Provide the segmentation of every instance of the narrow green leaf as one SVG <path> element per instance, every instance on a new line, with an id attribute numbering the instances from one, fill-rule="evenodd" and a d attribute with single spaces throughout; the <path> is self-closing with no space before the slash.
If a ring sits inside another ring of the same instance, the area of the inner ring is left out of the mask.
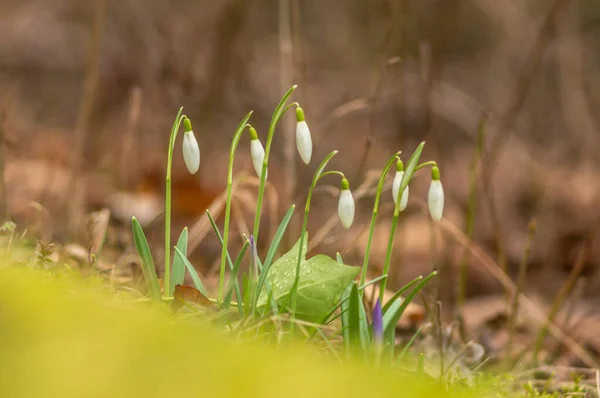
<path id="1" fill-rule="evenodd" d="M 425 143 L 426 142 L 422 142 L 416 149 L 411 156 L 407 164 L 399 189 L 398 198 L 400 198 L 405 189 L 408 185 L 412 178 L 416 168 L 418 165 Z"/>
<path id="2" fill-rule="evenodd" d="M 384 338 L 394 335 L 395 328 L 403 313 L 410 303 L 418 293 L 427 283 L 432 278 L 437 275 L 436 270 L 422 280 L 407 296 L 404 300 L 395 300 L 383 317 L 384 334 Z"/>
<path id="3" fill-rule="evenodd" d="M 385 304 L 382 308 L 382 314 L 384 314 L 388 311 L 391 306 L 402 294 L 413 286 L 418 282 L 422 280 L 423 276 L 420 275 L 397 291 Z"/>
<path id="4" fill-rule="evenodd" d="M 349 328 L 350 330 L 350 307 L 349 302 L 352 289 L 353 281 L 344 291 L 340 299 L 341 322 L 342 324 L 341 334 L 342 334 L 345 351 L 347 353 L 351 353 L 351 342 Z"/>
<path id="5" fill-rule="evenodd" d="M 281 222 L 277 230 L 268 252 L 263 265 L 257 286 L 256 296 L 256 300 L 258 300 L 268 273 L 273 261 L 273 259 L 279 247 L 281 241 L 293 214 L 296 205 L 292 205 L 287 212 Z"/>
<path id="6" fill-rule="evenodd" d="M 181 260 L 185 266 L 191 277 L 195 287 L 203 295 L 208 297 L 204 286 L 198 274 L 194 267 L 180 250 L 178 247 L 175 247 L 176 254 Z"/>
<path id="7" fill-rule="evenodd" d="M 348 334 L 350 341 L 351 349 L 354 353 L 360 344 L 360 315 L 359 311 L 360 299 L 357 287 L 354 282 L 351 286 L 349 301 L 349 309 L 348 313 L 349 319 L 348 330 Z"/>
<path id="8" fill-rule="evenodd" d="M 253 282 L 253 278 L 248 276 L 246 273 L 243 273 L 243 299 L 242 299 L 244 306 L 244 314 L 252 314 L 252 304 Z"/>
<path id="9" fill-rule="evenodd" d="M 218 239 L 222 247 L 224 243 L 223 238 L 216 224 L 216 223 L 209 210 L 207 210 L 206 213 L 208 217 L 214 231 Z M 236 297 L 241 298 L 242 296 L 241 290 L 237 278 L 234 278 L 234 286 L 236 294 Z M 226 251 L 226 257 L 231 271 L 233 272 L 234 266 L 228 251 Z M 238 306 L 239 315 L 242 316 L 242 309 Z"/>
<path id="10" fill-rule="evenodd" d="M 231 302 L 234 289 L 235 285 L 235 281 L 237 281 L 239 271 L 242 260 L 249 246 L 248 240 L 245 240 L 243 245 L 234 263 L 234 267 L 231 273 L 229 284 L 229 286 L 226 292 L 222 307 L 225 308 L 229 308 Z"/>
<path id="11" fill-rule="evenodd" d="M 158 301 L 161 300 L 161 293 L 157 275 L 150 249 L 148 243 L 141 226 L 136 218 L 132 217 L 132 228 L 135 245 L 139 257 L 144 278 L 151 298 Z"/>
<path id="12" fill-rule="evenodd" d="M 297 87 L 298 86 L 294 85 L 286 92 L 275 109 L 270 124 L 269 128 L 269 132 L 273 131 L 276 127 L 284 111 L 284 108 L 286 104 L 288 99 Z"/>
<path id="13" fill-rule="evenodd" d="M 396 362 L 399 363 L 401 362 L 408 351 L 413 344 L 415 340 L 420 334 L 427 324 L 420 326 L 419 328 L 413 335 L 411 338 L 403 348 L 401 352 L 397 355 Z"/>
<path id="14" fill-rule="evenodd" d="M 386 274 L 382 275 L 380 275 L 380 276 L 373 279 L 363 285 L 359 287 L 359 291 L 363 290 L 367 287 L 376 283 L 382 280 L 387 278 L 389 276 Z"/>
<path id="15" fill-rule="evenodd" d="M 368 322 L 364 304 L 359 293 L 359 327 L 360 343 L 362 350 L 366 352 L 366 350 L 369 345 L 371 337 L 370 328 Z"/>
<path id="16" fill-rule="evenodd" d="M 185 266 L 183 261 L 179 255 L 178 257 L 175 253 L 172 264 L 171 283 L 170 292 L 174 292 L 175 285 L 179 284 L 183 284 L 184 280 L 185 272 Z M 188 231 L 188 229 L 186 226 L 181 233 L 176 246 L 183 255 L 187 257 Z"/>
<path id="17" fill-rule="evenodd" d="M 274 315 L 279 315 L 279 310 L 278 306 L 273 297 L 273 291 L 270 284 L 268 280 L 264 280 L 264 287 L 268 295 L 266 303 L 269 303 L 262 309 L 264 310 L 260 313 L 264 316 L 270 312 L 268 311 L 272 311 Z M 260 258 L 257 258 L 256 260 L 259 269 L 262 270 L 263 267 Z M 253 303 L 254 305 L 253 311 L 256 312 L 258 309 L 257 301 Z"/>

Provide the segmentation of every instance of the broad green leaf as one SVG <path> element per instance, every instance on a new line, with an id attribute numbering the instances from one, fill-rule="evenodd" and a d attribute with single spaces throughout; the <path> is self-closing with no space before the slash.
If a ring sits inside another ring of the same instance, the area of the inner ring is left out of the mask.
<path id="1" fill-rule="evenodd" d="M 359 268 L 338 263 L 326 255 L 317 255 L 309 259 L 302 261 L 300 267 L 300 277 L 297 291 L 296 318 L 316 322 L 320 321 L 338 301 L 342 293 L 359 272 Z M 296 265 L 297 265 L 300 242 L 300 238 L 291 250 L 274 262 L 266 279 L 270 284 L 273 291 L 273 298 L 279 307 L 281 312 L 290 308 L 281 308 L 282 305 L 286 305 L 292 288 L 294 284 Z M 264 306 L 268 297 L 264 290 L 258 300 L 258 307 Z M 307 245 L 307 239 L 303 240 L 302 257 L 306 255 Z"/>
<path id="2" fill-rule="evenodd" d="M 185 265 L 181 257 L 175 254 L 173 260 L 171 279 L 170 284 L 171 282 L 170 292 L 174 292 L 175 285 L 179 284 L 183 284 L 184 280 L 185 272 Z M 183 255 L 187 257 L 188 230 L 186 226 L 181 233 L 176 246 Z"/>
<path id="3" fill-rule="evenodd" d="M 160 288 L 156 271 L 150 249 L 148 243 L 141 226 L 136 218 L 132 217 L 132 228 L 134 240 L 139 258 L 141 263 L 141 266 L 145 281 L 150 295 L 153 300 L 161 301 L 161 295 Z"/>
<path id="4" fill-rule="evenodd" d="M 205 288 L 200 278 L 192 264 L 189 261 L 184 254 L 180 251 L 178 247 L 175 247 L 176 254 L 183 262 L 191 277 L 195 287 L 199 291 L 205 296 L 207 295 Z"/>

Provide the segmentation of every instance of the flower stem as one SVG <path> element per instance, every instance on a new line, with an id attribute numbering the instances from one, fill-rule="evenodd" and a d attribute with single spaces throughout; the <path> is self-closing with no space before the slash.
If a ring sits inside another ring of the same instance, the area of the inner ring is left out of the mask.
<path id="1" fill-rule="evenodd" d="M 255 240 L 255 244 L 258 244 L 258 240 L 260 221 L 262 209 L 262 205 L 264 194 L 266 176 L 266 172 L 268 167 L 268 161 L 273 137 L 277 124 L 284 113 L 293 106 L 297 106 L 296 103 L 291 104 L 284 108 L 286 102 L 297 86 L 293 85 L 285 94 L 280 101 L 274 112 L 269 128 L 266 142 L 262 173 L 261 172 L 257 203 L 253 231 L 253 235 Z"/>
<path id="2" fill-rule="evenodd" d="M 227 256 L 227 250 L 229 234 L 229 227 L 231 215 L 232 190 L 233 180 L 233 164 L 236 150 L 243 132 L 248 125 L 247 122 L 252 114 L 254 112 L 250 111 L 239 124 L 234 134 L 230 148 L 227 177 L 226 200 L 225 213 L 221 259 L 218 290 L 217 298 L 222 299 L 222 295 L 224 287 L 225 275 L 225 268 Z"/>
<path id="3" fill-rule="evenodd" d="M 174 146 L 180 125 L 183 120 L 186 116 L 181 114 L 183 109 L 181 106 L 174 122 L 172 129 L 169 142 L 167 165 L 165 191 L 165 251 L 164 249 L 165 261 L 164 288 L 164 295 L 166 298 L 170 297 L 170 251 L 171 247 L 170 243 L 171 227 L 171 184 L 172 162 Z"/>
<path id="4" fill-rule="evenodd" d="M 387 275 L 389 271 L 393 249 L 395 237 L 399 216 L 399 205 L 400 201 L 399 200 L 395 207 L 388 242 L 387 248 L 386 257 L 383 270 L 383 275 Z M 384 293 L 386 286 L 388 278 L 385 278 L 381 281 L 379 293 L 379 299 L 382 303 L 384 298 Z"/>
<path id="5" fill-rule="evenodd" d="M 415 172 L 418 168 L 418 164 L 425 142 L 422 142 L 415 150 L 407 163 L 405 171 L 399 187 L 398 198 L 402 197 L 403 192 L 408 186 Z M 399 208 L 401 200 L 398 200 L 394 207 L 393 219 L 389 237 L 385 263 L 384 265 L 383 274 L 387 275 L 389 271 L 395 236 L 400 210 Z M 380 302 L 383 303 L 384 293 L 388 278 L 386 278 L 381 281 L 379 295 Z"/>
<path id="6" fill-rule="evenodd" d="M 317 183 L 323 175 L 323 171 L 329 162 L 339 151 L 334 150 L 321 162 L 314 175 L 309 191 L 306 202 L 300 238 L 299 250 L 295 273 L 294 282 L 290 291 L 290 295 L 292 302 L 291 313 L 292 321 L 295 317 L 295 315 L 297 300 L 297 292 L 300 276 L 300 270 L 301 264 L 304 259 L 305 255 L 303 251 L 304 242 L 306 238 L 306 234 L 308 218 L 312 196 Z M 285 306 L 281 307 L 285 309 Z"/>
<path id="7" fill-rule="evenodd" d="M 378 212 L 379 204 L 381 195 L 387 174 L 394 163 L 399 159 L 400 151 L 398 151 L 389 159 L 380 176 L 376 193 L 371 220 L 368 238 L 363 263 L 363 267 L 361 272 L 360 285 L 361 286 L 365 284 L 367 270 L 370 254 L 375 225 Z M 360 291 L 361 297 L 364 292 Z"/>

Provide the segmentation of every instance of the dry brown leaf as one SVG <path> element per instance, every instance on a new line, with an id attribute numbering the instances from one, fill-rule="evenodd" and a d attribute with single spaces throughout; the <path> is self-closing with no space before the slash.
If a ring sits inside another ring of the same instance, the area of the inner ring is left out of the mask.
<path id="1" fill-rule="evenodd" d="M 198 304 L 202 306 L 209 306 L 212 304 L 210 300 L 203 295 L 194 287 L 185 285 L 177 284 L 174 291 L 174 298 L 188 303 L 193 303 Z"/>

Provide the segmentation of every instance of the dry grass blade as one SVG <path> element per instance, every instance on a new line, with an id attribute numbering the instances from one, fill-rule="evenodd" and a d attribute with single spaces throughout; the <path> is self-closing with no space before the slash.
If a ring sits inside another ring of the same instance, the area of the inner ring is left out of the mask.
<path id="1" fill-rule="evenodd" d="M 469 249 L 473 257 L 492 275 L 501 283 L 511 295 L 516 294 L 517 289 L 515 284 L 483 250 L 448 220 L 443 219 L 439 226 L 460 244 Z M 600 366 L 592 356 L 578 343 L 553 322 L 549 322 L 547 315 L 537 307 L 531 299 L 521 293 L 519 296 L 519 301 L 529 312 L 535 320 L 542 324 L 546 323 L 550 333 L 584 363 L 588 366 L 596 368 Z M 426 204 L 422 204 L 424 208 Z"/>

